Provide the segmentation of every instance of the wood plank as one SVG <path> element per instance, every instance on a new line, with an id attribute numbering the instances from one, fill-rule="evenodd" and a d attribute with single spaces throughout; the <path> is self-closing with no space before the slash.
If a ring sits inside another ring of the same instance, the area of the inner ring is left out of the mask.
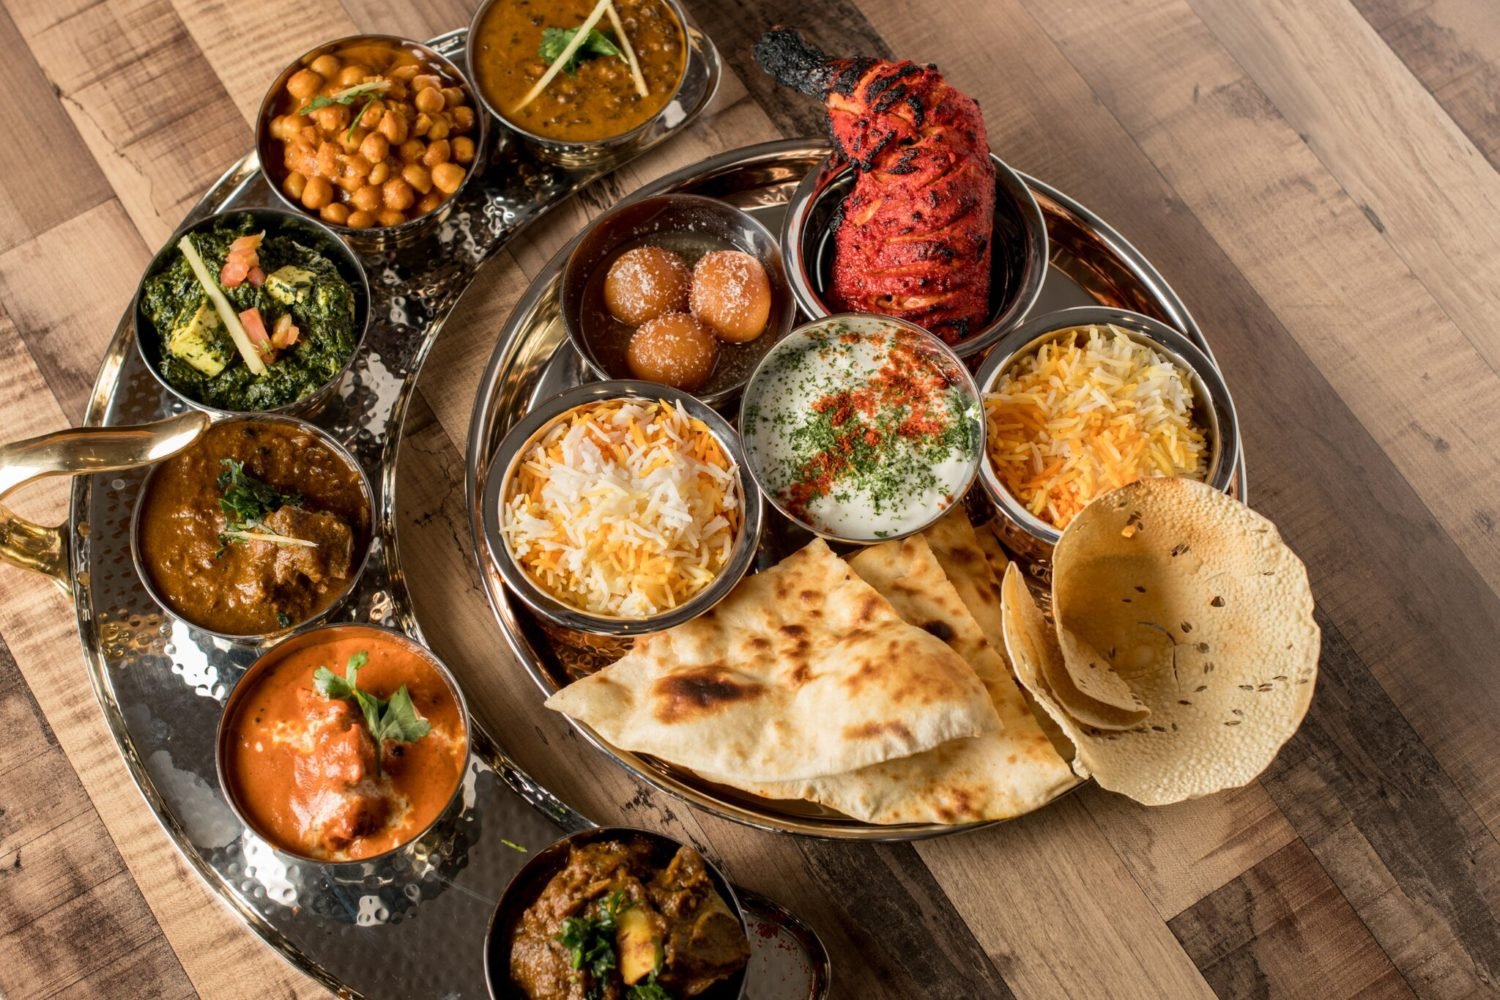
<path id="1" fill-rule="evenodd" d="M 1415 996 L 1305 845 L 1297 840 L 1172 920 L 1171 927 L 1220 996 L 1253 996 L 1265 998 L 1303 997 L 1314 983 L 1319 997 L 1334 1000 L 1358 997 L 1408 997 Z"/>
<path id="2" fill-rule="evenodd" d="M 1376 0 L 1356 0 L 1356 6 L 1411 72 L 1431 94 L 1493 166 L 1500 168 L 1500 36 L 1493 5 L 1486 0 L 1431 0 L 1408 9 Z"/>
<path id="3" fill-rule="evenodd" d="M 0 66 L 0 86 L 17 108 L 26 108 L 27 132 L 0 145 L 0 176 L 5 179 L 0 188 L 0 251 L 49 229 L 111 196 L 108 183 L 63 108 L 40 66 L 28 51 L 9 15 L 0 9 L 0 50 L 8 54 Z"/>
<path id="4" fill-rule="evenodd" d="M 361 31 L 395 34 L 418 39 L 425 39 L 456 28 L 467 26 L 478 4 L 473 0 L 428 0 L 420 4 L 394 4 L 378 0 L 343 0 L 342 5 Z"/>

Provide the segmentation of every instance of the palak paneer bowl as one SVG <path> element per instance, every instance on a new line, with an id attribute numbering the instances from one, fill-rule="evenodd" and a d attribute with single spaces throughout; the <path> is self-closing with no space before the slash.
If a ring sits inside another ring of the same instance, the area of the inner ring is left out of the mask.
<path id="1" fill-rule="evenodd" d="M 338 390 L 364 343 L 370 320 L 370 290 L 363 263 L 351 249 L 319 221 L 281 210 L 260 208 L 228 210 L 185 225 L 169 239 L 144 272 L 133 303 L 135 341 L 146 367 L 166 391 L 189 406 L 220 415 L 271 413 L 306 416 L 317 412 Z"/>
<path id="2" fill-rule="evenodd" d="M 426 647 L 399 631 L 360 622 L 308 627 L 286 638 L 257 659 L 236 682 L 219 720 L 215 761 L 223 795 L 240 821 L 276 851 L 299 861 L 335 866 L 364 865 L 408 847 L 451 814 L 460 800 L 469 758 L 470 719 L 463 693 L 448 668 Z"/>
<path id="3" fill-rule="evenodd" d="M 206 633 L 235 642 L 260 643 L 333 613 L 352 592 L 367 562 L 372 540 L 373 494 L 361 465 L 338 441 L 306 421 L 277 414 L 224 419 L 211 424 L 188 449 L 152 468 L 142 485 L 131 524 L 132 554 L 143 588 L 168 614 Z"/>

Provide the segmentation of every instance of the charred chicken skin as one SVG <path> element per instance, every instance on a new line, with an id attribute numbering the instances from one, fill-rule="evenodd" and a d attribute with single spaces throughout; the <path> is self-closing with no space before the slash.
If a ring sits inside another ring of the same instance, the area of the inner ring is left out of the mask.
<path id="1" fill-rule="evenodd" d="M 988 315 L 995 177 L 984 124 L 976 101 L 949 85 L 935 67 L 866 58 L 833 59 L 808 43 L 794 29 L 774 28 L 755 45 L 755 60 L 778 82 L 825 101 L 834 148 L 856 169 L 856 181 L 837 222 L 830 305 L 840 310 L 881 313 L 907 319 L 955 343 L 983 326 Z"/>

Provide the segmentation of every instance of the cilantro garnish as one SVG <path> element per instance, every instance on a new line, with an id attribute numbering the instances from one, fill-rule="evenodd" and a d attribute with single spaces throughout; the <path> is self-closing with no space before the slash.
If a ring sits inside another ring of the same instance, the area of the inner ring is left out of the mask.
<path id="1" fill-rule="evenodd" d="M 226 517 L 225 530 L 218 536 L 221 546 L 231 543 L 244 543 L 250 536 L 272 540 L 266 536 L 262 522 L 267 515 L 283 506 L 301 507 L 303 498 L 301 494 L 295 491 L 287 493 L 245 472 L 242 463 L 230 458 L 225 458 L 220 461 L 224 469 L 215 482 L 221 493 L 219 505 Z M 292 544 L 301 540 L 287 539 Z"/>
<path id="2" fill-rule="evenodd" d="M 375 744 L 376 774 L 381 772 L 382 748 L 384 741 L 414 742 L 425 737 L 430 731 L 430 724 L 417 713 L 405 683 L 388 699 L 382 699 L 359 688 L 357 684 L 357 673 L 368 661 L 368 653 L 361 651 L 352 655 L 346 664 L 344 677 L 340 678 L 325 666 L 320 666 L 313 675 L 315 689 L 326 698 L 355 701 L 363 713 L 367 728 Z"/>
<path id="3" fill-rule="evenodd" d="M 592 979 L 585 995 L 590 1000 L 603 996 L 603 985 L 617 965 L 615 946 L 616 921 L 619 913 L 631 905 L 625 899 L 623 890 L 616 889 L 598 903 L 592 916 L 564 918 L 561 932 L 556 939 L 568 949 L 570 966 L 574 970 L 587 972 Z"/>
<path id="4" fill-rule="evenodd" d="M 610 38 L 597 29 L 591 29 L 582 44 L 563 67 L 566 72 L 573 74 L 584 59 L 597 56 L 626 58 L 621 51 Z M 549 27 L 544 29 L 542 41 L 538 50 L 538 56 L 549 65 L 559 57 L 578 32 L 579 28 L 565 29 Z"/>
<path id="5" fill-rule="evenodd" d="M 335 104 L 352 105 L 354 101 L 363 96 L 382 93 L 390 87 L 390 80 L 380 79 L 357 84 L 330 95 L 320 95 L 314 98 L 307 104 L 298 109 L 297 114 L 306 114 L 312 111 Z"/>

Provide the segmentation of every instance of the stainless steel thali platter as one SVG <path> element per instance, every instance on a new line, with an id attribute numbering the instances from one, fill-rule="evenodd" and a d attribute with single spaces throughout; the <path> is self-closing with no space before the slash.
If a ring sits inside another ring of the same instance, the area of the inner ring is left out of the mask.
<path id="1" fill-rule="evenodd" d="M 598 668 L 623 651 L 612 639 L 597 643 L 551 631 L 507 591 L 486 553 L 482 505 L 490 462 L 507 430 L 537 403 L 595 378 L 563 328 L 558 295 L 562 269 L 577 240 L 560 250 L 540 272 L 503 327 L 476 398 L 469 434 L 466 480 L 474 554 L 493 611 L 513 651 L 543 693 L 549 695 L 583 672 Z M 1185 305 L 1150 262 L 1092 211 L 1044 182 L 1021 175 L 1042 209 L 1051 248 L 1049 267 L 1032 315 L 1078 305 L 1105 305 L 1141 312 L 1181 331 L 1212 359 L 1212 350 Z M 951 826 L 932 824 L 878 825 L 857 821 L 814 804 L 763 799 L 703 780 L 685 769 L 610 746 L 585 725 L 570 720 L 585 739 L 644 781 L 715 814 L 760 829 L 842 839 L 884 841 L 933 837 L 986 825 Z M 831 151 L 825 139 L 796 139 L 765 143 L 722 154 L 659 179 L 633 194 L 630 200 L 666 193 L 689 193 L 719 198 L 753 215 L 773 232 L 778 231 L 790 199 L 807 174 L 818 167 Z M 769 510 L 756 568 L 767 568 L 812 538 Z M 1245 470 L 1242 456 L 1231 491 L 1246 500 Z"/>
<path id="2" fill-rule="evenodd" d="M 132 509 L 150 463 L 183 446 L 202 430 L 206 420 L 163 391 L 133 348 L 132 313 L 127 311 L 103 360 L 82 428 L 0 448 L 0 495 L 43 475 L 74 475 L 70 521 L 57 529 L 34 525 L 0 507 L 0 561 L 49 574 L 74 599 L 90 683 L 135 783 L 184 857 L 231 909 L 290 962 L 341 995 L 485 997 L 484 942 L 491 908 L 526 856 L 510 844 L 532 851 L 593 824 L 524 773 L 474 719 L 470 752 L 459 795 L 431 829 L 406 848 L 367 862 L 331 866 L 296 862 L 276 852 L 237 820 L 215 778 L 214 734 L 228 693 L 264 647 L 226 642 L 169 617 L 155 604 L 137 579 L 130 552 Z M 637 144 L 608 162 L 570 171 L 541 161 L 503 132 L 489 150 L 486 171 L 463 190 L 446 221 L 418 244 L 363 256 L 373 287 L 369 336 L 347 380 L 314 421 L 354 455 L 372 484 L 374 533 L 368 567 L 334 619 L 387 625 L 420 640 L 396 545 L 395 462 L 406 409 L 419 371 L 448 315 L 481 266 L 524 226 L 602 174 L 661 142 L 693 120 L 713 98 L 721 75 L 718 52 L 706 37 L 689 25 L 689 64 L 680 94 Z M 751 930 L 756 996 L 818 999 L 828 988 L 827 958 L 812 931 L 772 901 L 741 892 Z M 185 223 L 228 209 L 275 205 L 276 199 L 252 153 L 236 164 L 205 194 Z M 460 57 L 468 34 L 461 28 L 430 43 L 444 56 Z"/>

